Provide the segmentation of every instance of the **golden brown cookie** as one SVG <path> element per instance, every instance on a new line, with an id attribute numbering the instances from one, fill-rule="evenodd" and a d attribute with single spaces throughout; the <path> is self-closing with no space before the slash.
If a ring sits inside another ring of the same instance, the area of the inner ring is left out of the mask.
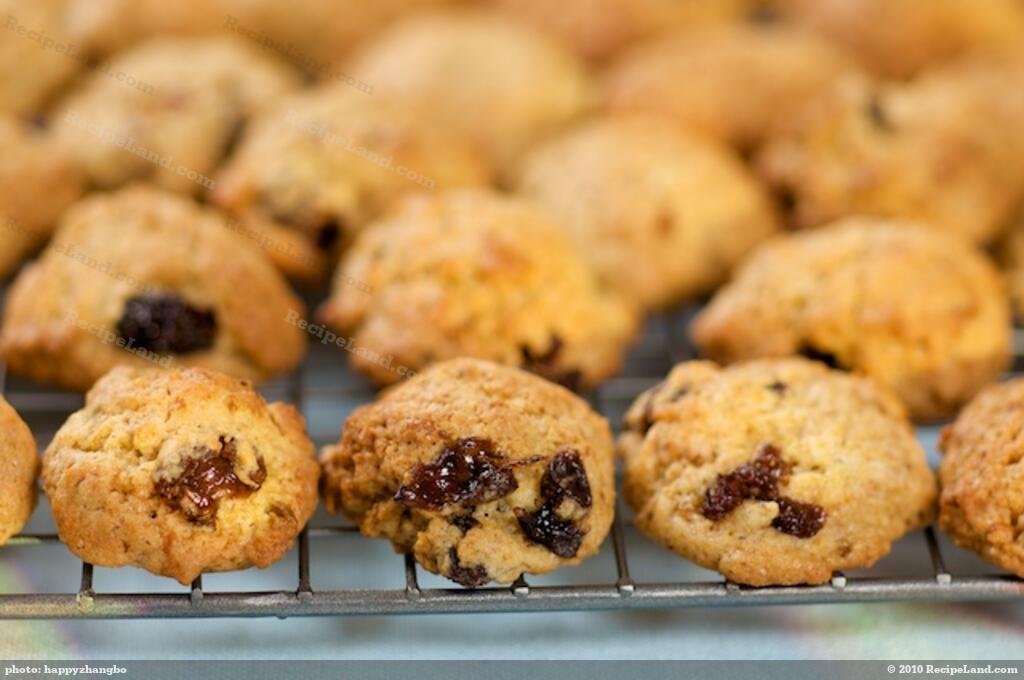
<path id="1" fill-rule="evenodd" d="M 213 174 L 250 117 L 265 109 L 299 86 L 299 76 L 287 64 L 258 47 L 236 37 L 156 38 L 111 58 L 60 103 L 52 118 L 57 138 L 82 162 L 95 186 L 112 189 L 133 180 L 146 180 L 175 191 L 197 195 L 213 188 Z"/>
<path id="2" fill-rule="evenodd" d="M 301 414 L 289 404 L 267 404 L 248 383 L 212 371 L 189 369 L 167 371 L 121 367 L 106 375 L 88 394 L 85 407 L 68 418 L 44 454 L 43 480 L 62 542 L 81 560 L 102 567 L 136 566 L 187 584 L 203 573 L 266 567 L 282 558 L 316 509 L 319 468 Z"/>
<path id="3" fill-rule="evenodd" d="M 84 391 L 115 365 L 201 366 L 252 379 L 265 379 L 288 371 L 300 362 L 305 350 L 305 334 L 294 323 L 304 308 L 257 246 L 229 230 L 219 215 L 176 195 L 139 185 L 111 194 L 91 196 L 69 210 L 51 244 L 38 261 L 23 270 L 8 293 L 0 346 L 11 372 Z"/>
<path id="4" fill-rule="evenodd" d="M 941 491 L 939 505 L 939 522 L 942 529 L 960 546 L 1009 571 L 1024 577 L 1024 467 L 1021 463 L 1024 453 L 1021 423 L 1024 416 L 1024 381 L 1018 379 L 985 389 L 963 410 L 954 423 L 943 431 L 939 445 L 944 455 L 939 472 Z"/>
<path id="5" fill-rule="evenodd" d="M 812 34 L 781 25 L 736 24 L 673 33 L 626 51 L 610 67 L 604 79 L 603 95 L 605 107 L 613 111 L 660 113 L 706 132 L 743 149 L 755 146 L 794 115 L 808 100 L 829 86 L 837 78 L 856 69 L 848 56 Z"/>
<path id="6" fill-rule="evenodd" d="M 560 129 L 587 110 L 592 102 L 592 84 L 584 67 L 573 55 L 543 35 L 499 16 L 475 11 L 454 11 L 410 17 L 380 34 L 355 55 L 346 69 L 351 75 L 373 86 L 374 95 L 395 99 L 470 137 L 504 167 L 530 145 Z"/>
<path id="7" fill-rule="evenodd" d="M 39 471 L 40 463 L 35 441 L 28 427 L 10 405 L 0 396 L 0 546 L 24 527 L 36 504 L 38 494 L 36 479 Z"/>
<path id="8" fill-rule="evenodd" d="M 0 45 L 0 112 L 29 116 L 37 114 L 70 78 L 84 66 L 85 58 L 69 27 L 66 13 L 68 0 L 0 0 L 0 19 L 3 23 Z"/>
<path id="9" fill-rule="evenodd" d="M 66 0 L 68 29 L 85 52 L 92 56 L 109 56 L 142 40 L 160 35 L 197 35 L 228 29 L 224 0 Z"/>
<path id="10" fill-rule="evenodd" d="M 906 77 L 944 60 L 970 53 L 1015 51 L 1024 46 L 1024 6 L 1017 0 L 773 0 L 794 19 L 819 32 L 832 42 L 853 52 L 869 67 L 885 76 Z"/>
<path id="11" fill-rule="evenodd" d="M 734 278 L 697 317 L 692 328 L 694 341 L 708 357 L 725 362 L 800 354 L 870 376 L 891 388 L 905 401 L 913 418 L 926 421 L 950 416 L 986 384 L 994 380 L 1008 363 L 1010 346 L 1010 313 L 1001 276 L 984 255 L 955 239 L 919 225 L 866 218 L 852 218 L 815 231 L 779 239 L 764 246 L 745 262 Z"/>
<path id="12" fill-rule="evenodd" d="M 896 396 L 865 377 L 850 376 L 803 359 L 760 360 L 723 369 L 707 361 L 678 364 L 664 382 L 639 397 L 626 416 L 627 430 L 619 439 L 619 449 L 625 461 L 624 495 L 637 513 L 635 523 L 645 534 L 703 567 L 717 570 L 731 581 L 754 586 L 824 583 L 838 570 L 872 566 L 907 531 L 925 525 L 932 515 L 936 492 L 934 475 Z"/>
<path id="13" fill-rule="evenodd" d="M 0 279 L 4 279 L 12 273 L 26 256 L 30 254 L 48 238 L 58 218 L 67 206 L 78 198 L 82 190 L 83 179 L 79 169 L 68 155 L 43 133 L 33 130 L 15 118 L 0 115 L 0 149 L 4 150 L 0 158 Z"/>
<path id="14" fill-rule="evenodd" d="M 346 421 L 340 443 L 323 449 L 324 490 L 328 511 L 345 513 L 366 536 L 389 539 L 398 552 L 411 552 L 420 564 L 467 587 L 479 587 L 491 581 L 508 585 L 523 573 L 546 573 L 562 566 L 573 565 L 596 553 L 607 535 L 613 519 L 615 500 L 612 436 L 607 422 L 571 392 L 520 370 L 473 359 L 457 359 L 435 365 L 417 377 L 385 393 L 377 402 L 358 409 Z"/>
<path id="15" fill-rule="evenodd" d="M 813 227 L 847 215 L 868 214 L 922 221 L 975 243 L 989 243 L 1005 225 L 1019 199 L 1022 173 L 1014 153 L 1020 145 L 1009 141 L 1004 124 L 993 121 L 993 101 L 978 88 L 953 78 L 927 78 L 908 83 L 883 83 L 853 76 L 840 82 L 804 109 L 785 131 L 769 141 L 757 162 L 763 178 L 793 205 L 793 221 L 797 227 Z"/>
<path id="16" fill-rule="evenodd" d="M 319 317 L 341 338 L 335 343 L 349 351 L 353 365 L 380 384 L 393 383 L 431 363 L 464 355 L 522 367 L 574 388 L 588 388 L 617 371 L 636 326 L 636 314 L 618 296 L 600 286 L 597 276 L 574 251 L 564 233 L 539 206 L 485 190 L 460 190 L 429 196 L 409 197 L 393 215 L 369 227 L 360 235 L 336 272 L 332 296 L 320 310 Z"/>
<path id="17" fill-rule="evenodd" d="M 733 266 L 756 245 L 776 231 L 777 222 L 771 200 L 732 151 L 711 139 L 687 132 L 665 118 L 639 115 L 596 119 L 533 149 L 524 158 L 516 190 L 544 205 L 569 234 L 577 250 L 583 254 L 606 281 L 643 306 L 661 308 L 707 292 L 726 278 Z"/>
<path id="18" fill-rule="evenodd" d="M 256 235 L 278 267 L 295 278 L 322 281 L 337 252 L 370 220 L 375 219 L 403 194 L 459 186 L 485 185 L 491 180 L 491 170 L 482 153 L 460 138 L 446 132 L 415 111 L 384 99 L 334 84 L 292 96 L 252 126 L 232 160 L 218 176 L 212 198 Z"/>
<path id="19" fill-rule="evenodd" d="M 594 60 L 602 60 L 637 41 L 672 30 L 684 30 L 704 25 L 738 20 L 756 12 L 761 3 L 755 0 L 561 0 L 555 10 L 549 0 L 487 0 L 490 4 L 519 20 L 525 21 L 551 35 L 585 57 Z"/>

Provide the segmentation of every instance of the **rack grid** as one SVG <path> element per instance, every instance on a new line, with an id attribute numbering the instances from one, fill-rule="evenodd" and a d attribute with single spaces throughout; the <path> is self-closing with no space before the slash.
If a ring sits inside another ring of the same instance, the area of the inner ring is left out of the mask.
<path id="1" fill-rule="evenodd" d="M 1024 599 L 1024 581 L 1012 576 L 993 574 L 963 575 L 951 573 L 933 527 L 922 530 L 930 570 L 907 577 L 835 574 L 829 583 L 817 586 L 750 588 L 720 580 L 639 581 L 632 577 L 622 511 L 618 513 L 604 550 L 613 552 L 615 568 L 605 578 L 588 585 L 531 585 L 524 576 L 511 585 L 476 589 L 420 587 L 419 568 L 410 556 L 395 556 L 395 571 L 404 570 L 404 588 L 317 589 L 310 572 L 317 544 L 359 531 L 342 523 L 309 526 L 296 541 L 297 565 L 296 578 L 278 589 L 247 592 L 205 590 L 201 578 L 180 592 L 105 593 L 93 588 L 94 566 L 82 563 L 80 584 L 64 593 L 0 593 L 0 619 L 202 618 L 229 617 L 279 617 L 518 612 L 842 603 L 892 601 L 960 602 Z M 292 375 L 262 390 L 267 398 L 290 400 L 306 414 L 313 438 L 319 446 L 334 439 L 349 410 L 374 398 L 373 388 L 349 371 L 339 350 L 314 345 L 305 364 Z M 694 309 L 652 320 L 621 375 L 603 385 L 589 397 L 593 406 L 618 426 L 625 408 L 639 392 L 660 380 L 674 363 L 695 356 L 684 332 Z M 81 395 L 46 390 L 40 386 L 8 379 L 0 364 L 0 391 L 31 425 L 42 446 L 65 416 L 81 405 Z M 53 533 L 28 533 L 16 537 L 0 550 L 0 561 L 6 552 L 40 544 L 56 551 L 64 548 Z M 1015 356 L 1022 356 L 1019 336 Z M 328 423 L 318 430 L 318 420 Z"/>

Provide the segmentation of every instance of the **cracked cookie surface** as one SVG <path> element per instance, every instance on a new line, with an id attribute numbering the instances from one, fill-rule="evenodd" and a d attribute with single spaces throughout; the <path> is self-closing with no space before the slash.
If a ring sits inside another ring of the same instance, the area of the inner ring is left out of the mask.
<path id="1" fill-rule="evenodd" d="M 104 567 L 137 566 L 187 585 L 202 573 L 270 566 L 285 554 L 316 508 L 319 467 L 301 415 L 293 407 L 278 403 L 268 404 L 245 382 L 203 369 L 165 370 L 121 367 L 104 377 L 88 394 L 85 407 L 68 418 L 44 454 L 43 480 L 62 541 L 81 560 Z"/>
<path id="2" fill-rule="evenodd" d="M 825 583 L 837 570 L 872 566 L 906 532 L 929 522 L 936 494 L 934 476 L 897 397 L 867 378 L 840 373 L 804 359 L 758 360 L 724 369 L 710 362 L 689 362 L 676 366 L 663 382 L 640 396 L 626 415 L 626 430 L 619 438 L 619 451 L 625 463 L 624 497 L 636 511 L 635 524 L 650 537 L 705 568 L 717 570 L 734 582 L 755 586 Z"/>
<path id="3" fill-rule="evenodd" d="M 914 420 L 928 421 L 950 416 L 986 384 L 996 379 L 1008 362 L 1010 350 L 1010 313 L 1001 276 L 983 254 L 948 236 L 915 224 L 865 218 L 852 218 L 821 229 L 775 240 L 753 255 L 694 321 L 692 336 L 706 357 L 725 362 L 799 354 L 838 367 L 869 375 L 892 388 L 904 400 Z"/>
<path id="4" fill-rule="evenodd" d="M 939 504 L 939 525 L 958 545 L 976 553 L 993 564 L 1024 577 L 1024 444 L 1021 424 L 1024 413 L 1024 381 L 1017 379 L 985 389 L 963 410 L 955 422 L 943 431 L 939 442 L 943 457 L 939 472 L 941 490 Z"/>
<path id="5" fill-rule="evenodd" d="M 36 504 L 38 494 L 37 479 L 40 463 L 35 441 L 28 427 L 7 401 L 0 397 L 0 545 L 19 532 L 28 520 Z"/>
<path id="6" fill-rule="evenodd" d="M 332 296 L 321 308 L 318 316 L 341 336 L 352 336 L 347 346 L 354 366 L 380 384 L 389 384 L 435 361 L 467 356 L 525 368 L 574 389 L 588 389 L 619 369 L 624 351 L 635 331 L 637 313 L 617 294 L 605 288 L 545 211 L 530 202 L 482 190 L 461 190 L 408 198 L 397 210 L 361 233 L 337 270 Z"/>
<path id="7" fill-rule="evenodd" d="M 507 585 L 524 573 L 545 573 L 595 554 L 609 531 L 614 513 L 613 443 L 607 422 L 569 391 L 523 371 L 473 359 L 458 359 L 438 364 L 405 383 L 390 389 L 376 402 L 356 410 L 345 424 L 340 442 L 321 451 L 325 499 L 330 512 L 342 512 L 359 525 L 364 535 L 389 539 L 398 552 L 411 552 L 426 569 L 473 588 L 491 581 Z"/>
<path id="8" fill-rule="evenodd" d="M 190 199 L 139 184 L 111 194 L 96 194 L 76 204 L 65 215 L 56 236 L 40 258 L 22 271 L 8 292 L 0 347 L 11 371 L 44 382 L 52 382 L 83 391 L 115 365 L 201 366 L 259 381 L 287 371 L 300 362 L 305 350 L 305 335 L 290 319 L 302 317 L 304 307 L 257 246 L 232 231 L 215 211 L 195 205 Z"/>

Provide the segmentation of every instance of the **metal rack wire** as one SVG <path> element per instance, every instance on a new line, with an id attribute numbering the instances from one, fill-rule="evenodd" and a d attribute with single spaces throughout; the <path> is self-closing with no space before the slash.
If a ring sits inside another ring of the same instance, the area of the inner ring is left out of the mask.
<path id="1" fill-rule="evenodd" d="M 907 577 L 835 574 L 828 584 L 810 587 L 747 588 L 720 580 L 638 581 L 632 576 L 621 511 L 603 550 L 614 554 L 614 571 L 590 585 L 532 585 L 523 577 L 509 587 L 491 587 L 474 590 L 420 587 L 419 569 L 410 556 L 395 559 L 395 570 L 404 570 L 404 588 L 317 589 L 310 572 L 317 545 L 358 531 L 345 525 L 313 526 L 302 533 L 296 545 L 297 571 L 295 579 L 278 588 L 254 592 L 206 591 L 201 578 L 179 593 L 106 593 L 95 590 L 93 565 L 82 564 L 80 585 L 64 593 L 0 593 L 0 619 L 201 618 L 228 617 L 278 617 L 513 612 L 840 603 L 883 601 L 984 601 L 1024 599 L 1024 581 L 1005 575 L 955 575 L 947 568 L 942 548 L 932 527 L 922 531 L 930 570 Z M 329 427 L 315 429 L 316 418 L 310 418 L 312 435 L 319 445 L 337 438 L 337 429 L 349 409 L 374 397 L 373 389 L 346 370 L 336 350 L 315 347 L 305 365 L 292 376 L 263 390 L 268 397 L 290 400 L 310 416 L 312 411 L 331 411 Z M 594 406 L 617 424 L 625 408 L 638 393 L 661 378 L 671 365 L 693 355 L 683 333 L 689 314 L 684 313 L 655 320 L 629 360 L 622 376 L 607 383 L 590 397 Z M 79 395 L 42 391 L 36 386 L 8 381 L 0 365 L 0 390 L 28 421 L 45 445 L 46 434 L 82 402 Z M 62 551 L 58 537 L 52 534 L 26 534 L 14 538 L 0 553 L 38 544 Z M 666 552 L 666 559 L 679 559 Z"/>

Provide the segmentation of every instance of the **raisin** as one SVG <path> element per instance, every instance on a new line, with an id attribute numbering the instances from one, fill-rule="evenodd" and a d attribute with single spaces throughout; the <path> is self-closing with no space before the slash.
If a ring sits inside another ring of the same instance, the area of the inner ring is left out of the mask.
<path id="1" fill-rule="evenodd" d="M 476 588 L 487 584 L 491 579 L 485 568 L 481 565 L 466 566 L 462 565 L 459 559 L 456 548 L 452 546 L 449 550 L 450 565 L 448 577 L 453 581 L 467 588 Z"/>
<path id="2" fill-rule="evenodd" d="M 496 451 L 493 442 L 478 438 L 464 438 L 445 446 L 433 462 L 429 464 L 418 464 L 413 469 L 411 482 L 399 488 L 394 499 L 410 507 L 429 510 L 439 510 L 448 505 L 459 505 L 466 506 L 498 499 L 515 490 L 518 484 L 510 466 L 504 464 L 504 457 Z"/>
<path id="3" fill-rule="evenodd" d="M 318 229 L 316 235 L 316 246 L 321 250 L 328 251 L 334 248 L 340 238 L 342 230 L 337 220 L 329 220 Z"/>
<path id="4" fill-rule="evenodd" d="M 826 516 L 824 509 L 817 505 L 801 503 L 780 495 L 779 490 L 791 471 L 791 466 L 782 459 L 778 448 L 769 443 L 761 447 L 754 461 L 740 466 L 727 475 L 719 475 L 713 485 L 707 489 L 701 507 L 702 514 L 709 520 L 716 521 L 723 519 L 746 500 L 773 501 L 779 505 L 779 514 L 772 521 L 772 527 L 781 532 L 801 538 L 808 538 L 816 534 L 824 525 Z"/>
<path id="5" fill-rule="evenodd" d="M 520 526 L 528 540 L 548 548 L 551 552 L 560 557 L 569 558 L 575 557 L 582 541 L 583 535 L 574 521 L 561 519 L 557 516 L 555 507 L 551 502 L 547 502 L 534 512 L 529 512 L 522 508 L 515 508 L 514 512 Z"/>
<path id="6" fill-rule="evenodd" d="M 565 496 L 572 499 L 583 508 L 589 508 L 592 504 L 592 494 L 586 473 L 578 453 L 574 451 L 566 451 L 556 454 L 549 464 L 541 483 L 541 495 L 548 501 L 561 501 Z"/>
<path id="7" fill-rule="evenodd" d="M 151 351 L 157 354 L 185 354 L 210 348 L 214 343 L 217 330 L 216 316 L 213 310 L 194 308 L 175 295 L 138 295 L 128 300 L 117 326 L 118 335 L 131 346 Z"/>
<path id="8" fill-rule="evenodd" d="M 787 391 L 788 387 L 784 382 L 778 381 L 774 381 L 766 386 L 767 389 L 781 395 Z"/>
<path id="9" fill-rule="evenodd" d="M 479 526 L 481 524 L 471 515 L 468 514 L 464 515 L 460 515 L 449 518 L 450 523 L 460 529 L 464 533 L 468 532 L 471 529 Z"/>
<path id="10" fill-rule="evenodd" d="M 824 509 L 817 505 L 799 502 L 783 497 L 775 500 L 779 507 L 779 513 L 771 522 L 772 527 L 783 533 L 800 538 L 810 538 L 819 532 L 824 525 L 826 517 Z"/>
<path id="11" fill-rule="evenodd" d="M 845 369 L 836 355 L 819 349 L 810 345 L 804 345 L 798 350 L 797 354 L 810 360 L 820 362 L 832 369 L 839 370 Z"/>
<path id="12" fill-rule="evenodd" d="M 537 355 L 526 345 L 521 345 L 520 350 L 522 358 L 521 367 L 526 370 L 575 392 L 581 391 L 583 374 L 579 369 L 558 369 L 556 362 L 564 347 L 564 341 L 557 335 L 553 335 L 547 350 Z"/>
<path id="13" fill-rule="evenodd" d="M 182 512 L 188 520 L 196 524 L 209 525 L 215 522 L 221 499 L 233 497 L 245 498 L 261 487 L 266 478 L 266 467 L 260 458 L 258 471 L 252 477 L 253 487 L 245 483 L 235 473 L 237 453 L 235 441 L 221 437 L 219 451 L 207 450 L 203 455 L 187 459 L 182 474 L 174 480 L 161 480 L 156 483 L 156 491 L 171 507 Z"/>

